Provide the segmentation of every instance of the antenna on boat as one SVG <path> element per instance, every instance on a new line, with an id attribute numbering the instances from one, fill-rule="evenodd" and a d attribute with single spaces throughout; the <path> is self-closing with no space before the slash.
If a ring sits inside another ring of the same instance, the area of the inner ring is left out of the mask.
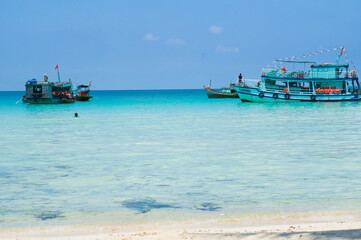
<path id="1" fill-rule="evenodd" d="M 342 47 L 340 53 L 337 58 L 336 63 L 337 66 L 338 64 L 340 56 L 342 56 L 343 54 L 344 47 Z"/>
<path id="2" fill-rule="evenodd" d="M 59 71 L 58 64 L 55 66 L 55 70 L 57 70 L 58 80 L 59 84 L 60 82 L 60 76 Z"/>
<path id="3" fill-rule="evenodd" d="M 209 87 L 211 87 L 211 84 L 212 80 L 210 80 L 208 88 Z"/>

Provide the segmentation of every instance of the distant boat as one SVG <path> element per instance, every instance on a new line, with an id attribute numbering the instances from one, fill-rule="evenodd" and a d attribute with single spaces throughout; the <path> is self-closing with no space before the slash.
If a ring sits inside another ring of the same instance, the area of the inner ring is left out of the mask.
<path id="1" fill-rule="evenodd" d="M 25 85 L 26 87 L 26 93 L 22 100 L 23 100 L 23 103 L 38 104 L 46 104 L 67 103 L 73 103 L 74 101 L 72 94 L 72 85 L 71 81 L 67 82 L 57 82 L 59 83 L 52 82 L 48 82 L 46 77 L 43 81 L 38 81 L 35 79 L 28 80 Z"/>
<path id="2" fill-rule="evenodd" d="M 92 96 L 90 96 L 90 89 L 91 83 L 90 81 L 89 85 L 81 85 L 77 86 L 76 95 L 75 99 L 77 100 L 75 101 L 90 101 L 88 100 L 94 97 Z"/>
<path id="3" fill-rule="evenodd" d="M 208 96 L 208 98 L 238 98 L 237 91 L 236 93 L 235 88 L 234 90 L 235 85 L 234 83 L 230 84 L 230 87 L 226 88 L 221 88 L 221 91 L 218 91 L 214 89 L 210 88 L 210 86 L 208 86 L 204 85 L 204 87 Z"/>
<path id="4" fill-rule="evenodd" d="M 55 70 L 57 70 L 58 82 L 48 82 L 48 77 L 45 73 L 43 81 L 37 81 L 35 78 L 27 81 L 25 85 L 26 87 L 26 94 L 22 97 L 23 103 L 38 104 L 46 104 L 69 103 L 74 103 L 75 99 L 73 95 L 72 84 L 71 79 L 67 82 L 61 82 L 60 79 L 58 64 L 55 66 Z"/>

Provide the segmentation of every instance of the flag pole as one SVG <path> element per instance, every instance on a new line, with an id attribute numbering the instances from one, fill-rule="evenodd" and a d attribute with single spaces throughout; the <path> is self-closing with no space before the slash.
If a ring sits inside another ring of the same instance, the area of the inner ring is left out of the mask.
<path id="1" fill-rule="evenodd" d="M 342 47 L 340 52 L 338 56 L 336 61 L 336 65 L 338 65 L 340 57 L 341 55 L 342 57 L 343 53 L 344 47 Z"/>
<path id="2" fill-rule="evenodd" d="M 60 79 L 59 68 L 57 67 L 58 81 L 60 84 Z"/>

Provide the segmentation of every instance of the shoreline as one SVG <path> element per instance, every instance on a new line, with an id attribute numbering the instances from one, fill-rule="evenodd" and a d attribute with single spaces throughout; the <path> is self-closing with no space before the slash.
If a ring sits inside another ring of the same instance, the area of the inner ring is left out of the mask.
<path id="1" fill-rule="evenodd" d="M 31 240 L 35 239 L 74 240 L 87 239 L 91 240 L 100 239 L 130 239 L 225 239 L 312 239 L 330 239 L 334 238 L 357 239 L 361 239 L 361 211 L 334 211 L 332 212 L 296 212 L 268 213 L 260 215 L 244 214 L 216 214 L 192 218 L 166 220 L 162 220 L 149 218 L 140 222 L 116 221 L 86 224 L 56 225 L 24 227 L 16 227 L 0 228 L 0 239 L 14 239 Z"/>

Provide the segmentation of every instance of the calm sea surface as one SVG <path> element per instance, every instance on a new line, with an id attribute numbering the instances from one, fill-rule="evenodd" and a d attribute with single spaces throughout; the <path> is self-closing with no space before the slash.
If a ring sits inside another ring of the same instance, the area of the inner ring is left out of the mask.
<path id="1" fill-rule="evenodd" d="M 238 99 L 208 99 L 203 90 L 160 90 L 156 91 L 92 91 L 94 98 L 89 102 L 58 105 L 40 105 L 14 104 L 24 92 L 0 92 L 0 226 L 41 224 L 59 222 L 87 222 L 99 218 L 128 220 L 135 216 L 145 217 L 159 212 L 159 217 L 173 215 L 199 215 L 213 213 L 285 211 L 306 211 L 361 210 L 361 157 L 360 152 L 361 134 L 361 103 L 311 103 L 269 104 L 243 103 Z M 75 112 L 79 114 L 78 118 L 73 117 Z"/>

